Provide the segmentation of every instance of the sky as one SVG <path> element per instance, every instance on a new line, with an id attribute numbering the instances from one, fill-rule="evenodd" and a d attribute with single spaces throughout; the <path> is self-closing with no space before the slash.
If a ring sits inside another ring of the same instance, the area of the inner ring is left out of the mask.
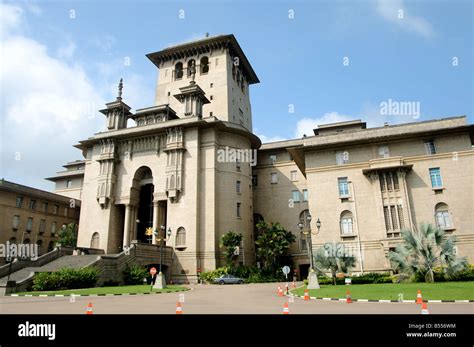
<path id="1" fill-rule="evenodd" d="M 474 96 L 473 2 L 469 0 L 434 0 L 276 1 L 264 0 L 242 1 L 125 1 L 0 1 L 0 35 L 1 39 L 0 68 L 0 178 L 50 191 L 55 185 L 43 178 L 53 176 L 67 162 L 82 158 L 82 152 L 71 146 L 105 128 L 104 116 L 97 111 L 116 98 L 118 79 L 124 78 L 123 99 L 133 110 L 152 106 L 158 70 L 144 55 L 168 46 L 219 34 L 234 34 L 261 81 L 250 88 L 254 131 L 264 143 L 310 135 L 317 125 L 355 119 L 364 119 L 369 127 L 465 115 L 473 124 Z"/>

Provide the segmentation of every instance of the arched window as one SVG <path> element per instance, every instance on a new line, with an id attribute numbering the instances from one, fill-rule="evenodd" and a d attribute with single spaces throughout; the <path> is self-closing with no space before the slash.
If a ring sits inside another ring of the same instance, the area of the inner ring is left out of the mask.
<path id="1" fill-rule="evenodd" d="M 36 244 L 38 248 L 38 255 L 42 254 L 42 250 L 43 242 L 42 240 L 37 240 Z"/>
<path id="2" fill-rule="evenodd" d="M 307 219 L 307 218 L 310 214 L 308 209 L 301 211 L 299 218 L 301 224 L 302 223 L 305 229 L 310 228 L 310 223 Z"/>
<path id="3" fill-rule="evenodd" d="M 181 227 L 177 230 L 175 246 L 178 247 L 182 247 L 186 245 L 186 233 L 185 228 Z"/>
<path id="4" fill-rule="evenodd" d="M 439 228 L 452 228 L 452 223 L 449 211 L 448 205 L 444 203 L 438 203 L 435 207 L 435 213 L 436 223 Z"/>
<path id="5" fill-rule="evenodd" d="M 12 244 L 16 244 L 16 239 L 17 238 L 13 237 L 11 239 L 10 237 L 9 243 Z"/>
<path id="6" fill-rule="evenodd" d="M 90 247 L 94 249 L 98 249 L 100 246 L 100 236 L 98 232 L 94 232 L 91 238 L 91 245 Z"/>
<path id="7" fill-rule="evenodd" d="M 353 233 L 353 217 L 352 212 L 346 210 L 341 213 L 340 218 L 340 222 L 341 234 L 344 235 L 352 235 Z"/>
<path id="8" fill-rule="evenodd" d="M 196 60 L 192 59 L 188 61 L 187 66 L 187 75 L 188 79 L 190 76 L 191 78 L 192 72 L 193 63 L 195 68 L 195 61 Z"/>
<path id="9" fill-rule="evenodd" d="M 207 74 L 209 71 L 209 58 L 206 56 L 205 56 L 201 58 L 200 63 L 200 73 L 203 74 Z"/>
<path id="10" fill-rule="evenodd" d="M 28 239 L 28 238 L 24 240 L 23 243 L 24 244 L 30 244 L 30 242 L 31 244 L 30 239 Z"/>
<path id="11" fill-rule="evenodd" d="M 49 252 L 53 250 L 54 248 L 54 241 L 50 241 L 48 244 L 48 249 L 47 251 Z"/>
<path id="12" fill-rule="evenodd" d="M 178 62 L 175 66 L 175 80 L 182 79 L 183 75 L 183 64 L 182 62 Z"/>

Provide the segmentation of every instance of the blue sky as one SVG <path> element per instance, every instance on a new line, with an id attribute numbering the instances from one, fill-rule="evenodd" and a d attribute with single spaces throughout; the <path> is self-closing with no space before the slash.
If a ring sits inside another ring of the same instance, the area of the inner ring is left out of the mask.
<path id="1" fill-rule="evenodd" d="M 123 1 L 32 1 L 2 2 L 0 14 L 2 40 L 1 87 L 1 178 L 48 190 L 53 190 L 53 184 L 42 178 L 54 175 L 65 162 L 81 158 L 81 153 L 71 145 L 103 129 L 103 117 L 97 110 L 103 108 L 103 104 L 114 99 L 118 80 L 124 77 L 124 100 L 135 109 L 152 105 L 157 72 L 156 68 L 144 55 L 170 45 L 203 37 L 207 31 L 212 35 L 234 33 L 262 83 L 250 88 L 255 133 L 265 141 L 292 138 L 308 133 L 318 124 L 351 119 L 365 119 L 370 126 L 399 123 L 467 114 L 469 123 L 473 122 L 473 2 L 466 0 L 405 1 L 401 0 L 327 1 Z M 390 100 L 417 103 L 421 114 L 381 115 L 380 104 Z M 290 105 L 294 106 L 294 113 L 289 113 Z"/>

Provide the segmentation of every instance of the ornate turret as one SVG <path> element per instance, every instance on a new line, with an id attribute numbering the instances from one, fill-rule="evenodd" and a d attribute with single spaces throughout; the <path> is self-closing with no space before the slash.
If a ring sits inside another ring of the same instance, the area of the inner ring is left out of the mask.
<path id="1" fill-rule="evenodd" d="M 181 93 L 173 96 L 181 102 L 182 108 L 182 113 L 186 117 L 196 117 L 201 118 L 203 113 L 202 110 L 204 104 L 210 103 L 210 101 L 206 98 L 205 93 L 196 83 L 194 80 L 195 76 L 195 69 L 193 69 L 191 75 L 192 80 L 191 80 L 188 86 L 183 87 L 179 88 Z"/>
<path id="2" fill-rule="evenodd" d="M 107 119 L 106 124 L 108 131 L 122 129 L 127 127 L 127 122 L 128 118 L 132 115 L 130 112 L 131 107 L 130 107 L 122 101 L 123 80 L 121 77 L 118 87 L 118 95 L 115 101 L 106 104 L 107 108 L 99 111 L 105 115 Z"/>

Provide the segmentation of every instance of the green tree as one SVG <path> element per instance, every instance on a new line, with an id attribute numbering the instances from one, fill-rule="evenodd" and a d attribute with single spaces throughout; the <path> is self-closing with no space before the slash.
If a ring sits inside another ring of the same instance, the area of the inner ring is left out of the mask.
<path id="1" fill-rule="evenodd" d="M 333 285 L 336 285 L 336 276 L 338 272 L 343 273 L 347 273 L 351 267 L 355 266 L 356 258 L 350 254 L 349 250 L 343 245 L 345 244 L 328 242 L 323 247 L 319 248 L 314 257 L 314 263 L 316 268 L 321 272 L 321 269 L 328 270 L 331 272 L 332 282 L 333 280 Z"/>
<path id="2" fill-rule="evenodd" d="M 256 252 L 258 260 L 262 263 L 263 270 L 268 273 L 275 273 L 280 266 L 282 261 L 285 257 L 290 247 L 291 243 L 295 242 L 295 237 L 291 232 L 284 229 L 280 223 L 274 223 L 268 224 L 264 221 L 260 221 L 256 226 L 259 234 L 255 242 L 256 246 Z"/>
<path id="3" fill-rule="evenodd" d="M 226 261 L 227 266 L 233 266 L 235 260 L 238 256 L 236 253 L 237 247 L 241 244 L 242 238 L 242 234 L 237 233 L 232 231 L 228 231 L 227 233 L 223 235 L 221 239 L 221 243 L 220 247 L 224 249 L 224 254 Z"/>
<path id="4" fill-rule="evenodd" d="M 436 227 L 431 224 L 421 224 L 418 231 L 407 230 L 403 230 L 401 235 L 404 242 L 396 247 L 395 251 L 390 251 L 387 256 L 394 268 L 406 274 L 422 276 L 426 282 L 434 282 L 434 268 L 440 266 L 446 277 L 451 277 L 464 270 L 467 266 L 467 258 L 457 256 L 454 248 L 456 240 L 455 236 L 446 237 L 444 230 Z"/>
<path id="5" fill-rule="evenodd" d="M 77 224 L 73 223 L 68 223 L 70 224 L 64 224 L 63 226 L 58 233 L 58 238 L 56 242 L 57 245 L 59 245 L 71 247 L 75 247 L 77 243 Z"/>

